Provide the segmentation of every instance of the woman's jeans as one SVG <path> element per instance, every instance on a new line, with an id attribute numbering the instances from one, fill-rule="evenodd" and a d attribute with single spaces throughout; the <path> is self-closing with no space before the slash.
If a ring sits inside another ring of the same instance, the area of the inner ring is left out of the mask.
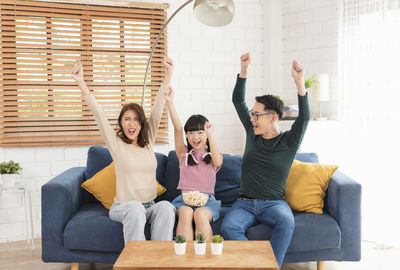
<path id="1" fill-rule="evenodd" d="M 123 230 L 125 245 L 130 241 L 139 240 L 146 240 L 144 232 L 145 224 L 150 222 L 151 226 L 151 240 L 173 240 L 173 230 L 175 222 L 175 208 L 169 201 L 162 201 L 155 203 L 152 201 L 148 203 L 141 203 L 137 201 L 129 201 L 129 202 L 121 204 L 114 202 L 109 211 L 109 216 L 111 220 L 119 222 L 123 224 Z"/>
<path id="2" fill-rule="evenodd" d="M 280 268 L 287 249 L 290 243 L 295 226 L 294 217 L 292 212 L 286 201 L 280 200 L 258 200 L 238 199 L 224 218 L 221 227 L 221 231 L 225 240 L 247 240 L 246 233 L 247 229 L 256 224 L 261 223 L 269 225 L 273 228 L 272 235 L 270 241 L 277 261 Z"/>

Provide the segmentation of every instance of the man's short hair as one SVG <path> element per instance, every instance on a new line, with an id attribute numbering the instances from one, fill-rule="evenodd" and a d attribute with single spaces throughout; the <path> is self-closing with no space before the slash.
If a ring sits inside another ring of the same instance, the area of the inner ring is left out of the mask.
<path id="1" fill-rule="evenodd" d="M 255 98 L 257 102 L 264 104 L 264 110 L 270 110 L 275 111 L 278 115 L 280 120 L 282 118 L 284 106 L 282 100 L 272 95 L 267 94 L 269 95 L 258 96 Z"/>

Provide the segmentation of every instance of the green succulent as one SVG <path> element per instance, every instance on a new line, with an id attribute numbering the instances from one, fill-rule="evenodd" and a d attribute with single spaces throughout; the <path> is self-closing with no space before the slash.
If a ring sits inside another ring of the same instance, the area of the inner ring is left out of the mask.
<path id="1" fill-rule="evenodd" d="M 305 88 L 307 89 L 314 86 L 317 82 L 314 77 L 313 75 L 312 77 L 305 79 Z"/>
<path id="2" fill-rule="evenodd" d="M 182 234 L 177 234 L 175 238 L 175 243 L 185 243 L 186 241 L 185 236 Z"/>
<path id="3" fill-rule="evenodd" d="M 224 238 L 220 235 L 214 235 L 212 238 L 212 243 L 222 243 L 224 240 Z"/>
<path id="4" fill-rule="evenodd" d="M 4 162 L 0 163 L 0 173 L 1 175 L 6 174 L 20 174 L 22 168 L 18 162 L 13 162 L 15 161 L 11 160 L 7 162 Z"/>
<path id="5" fill-rule="evenodd" d="M 199 244 L 200 243 L 205 243 L 205 238 L 203 232 L 199 232 L 198 234 L 197 232 L 196 239 Z"/>

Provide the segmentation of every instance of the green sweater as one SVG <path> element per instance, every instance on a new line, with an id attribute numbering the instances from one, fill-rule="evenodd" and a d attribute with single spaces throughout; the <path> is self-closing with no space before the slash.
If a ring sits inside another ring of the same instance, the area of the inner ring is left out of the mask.
<path id="1" fill-rule="evenodd" d="M 277 136 L 271 139 L 263 139 L 261 135 L 255 135 L 253 129 L 248 112 L 248 108 L 245 102 L 245 95 L 246 79 L 238 77 L 233 93 L 232 100 L 239 117 L 246 131 L 246 144 L 242 164 L 240 188 L 239 192 L 251 198 L 266 200 L 285 200 L 286 180 L 296 153 L 300 145 L 307 127 L 310 116 L 310 112 L 307 95 L 303 96 L 298 95 L 299 114 L 289 131 L 282 132 Z"/>

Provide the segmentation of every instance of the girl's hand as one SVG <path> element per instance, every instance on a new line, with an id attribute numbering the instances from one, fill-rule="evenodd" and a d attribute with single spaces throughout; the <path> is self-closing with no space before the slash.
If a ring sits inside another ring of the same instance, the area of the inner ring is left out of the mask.
<path id="1" fill-rule="evenodd" d="M 173 88 L 170 86 L 168 86 L 164 93 L 164 97 L 167 103 L 168 102 L 173 102 L 174 92 Z"/>
<path id="2" fill-rule="evenodd" d="M 214 128 L 211 123 L 207 122 L 206 122 L 204 126 L 204 129 L 207 135 L 212 133 L 214 129 Z"/>
<path id="3" fill-rule="evenodd" d="M 80 62 L 79 62 L 77 63 L 76 63 L 72 70 L 72 76 L 74 80 L 78 83 L 82 82 L 84 81 L 83 72 L 83 68 Z"/>

